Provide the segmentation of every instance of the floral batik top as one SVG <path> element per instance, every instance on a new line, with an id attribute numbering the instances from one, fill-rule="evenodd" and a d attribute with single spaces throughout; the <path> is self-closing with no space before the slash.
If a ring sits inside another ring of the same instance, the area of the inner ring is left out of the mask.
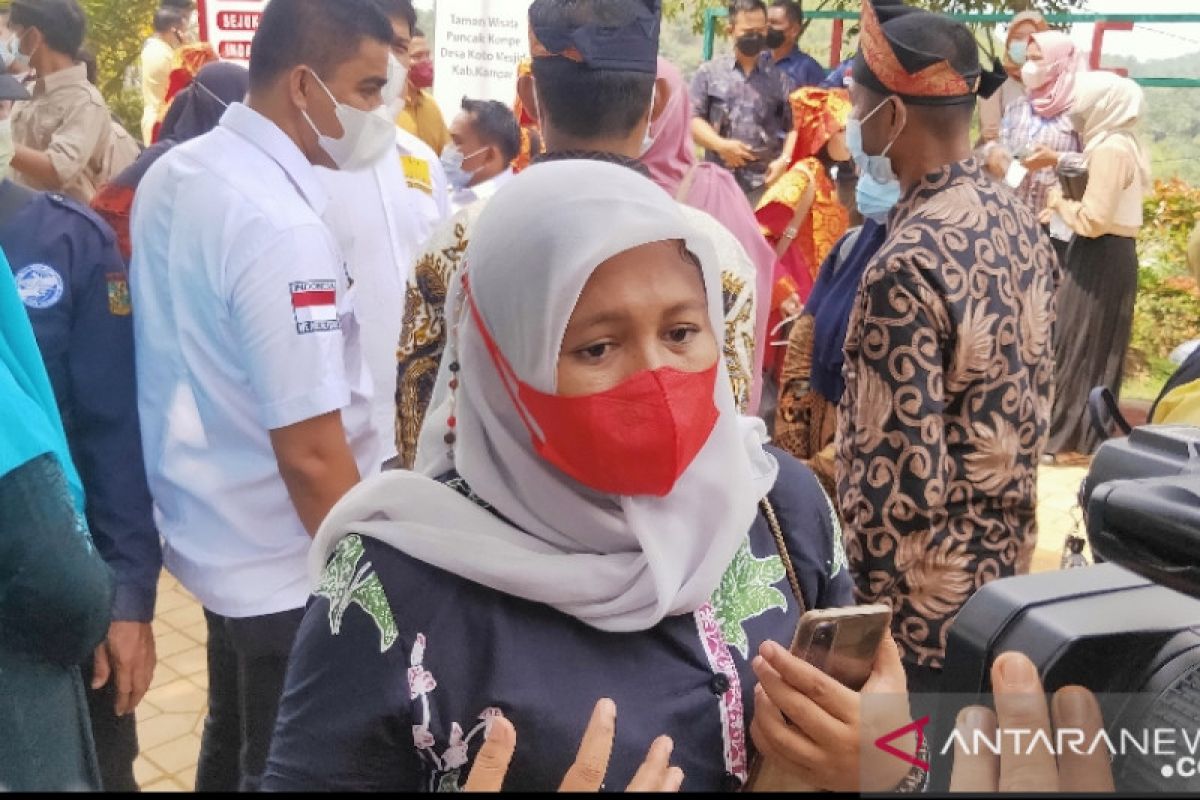
<path id="1" fill-rule="evenodd" d="M 684 790 L 736 789 L 746 780 L 752 754 L 749 730 L 756 679 L 749 664 L 765 640 L 789 644 L 802 611 L 790 588 L 775 541 L 761 513 L 710 601 L 693 613 L 667 618 L 649 631 L 606 634 L 547 606 L 509 596 L 420 562 L 376 540 L 357 535 L 342 539 L 307 610 L 295 642 L 264 783 L 265 789 L 323 791 L 456 791 L 462 787 L 492 719 L 504 715 L 516 726 L 519 744 L 504 789 L 552 792 L 568 770 L 597 699 L 610 696 L 617 704 L 618 723 L 606 788 L 624 789 L 656 737 L 666 733 L 676 741 L 672 761 L 686 772 Z M 805 466 L 774 450 L 782 469 L 772 497 L 808 608 L 850 605 L 853 597 L 838 525 L 829 500 Z M 441 480 L 486 507 L 460 478 L 450 474 Z"/>
<path id="2" fill-rule="evenodd" d="M 1036 540 L 1037 467 L 1044 447 L 1053 396 L 1053 328 L 1059 268 L 1054 249 L 1029 208 L 970 159 L 936 171 L 907 193 L 889 219 L 889 237 L 864 273 L 845 343 L 845 390 L 839 407 L 837 449 L 838 487 L 852 572 L 860 601 L 891 604 L 894 633 L 907 661 L 938 668 L 942 665 L 949 626 L 967 599 L 986 582 L 1028 570 Z"/>

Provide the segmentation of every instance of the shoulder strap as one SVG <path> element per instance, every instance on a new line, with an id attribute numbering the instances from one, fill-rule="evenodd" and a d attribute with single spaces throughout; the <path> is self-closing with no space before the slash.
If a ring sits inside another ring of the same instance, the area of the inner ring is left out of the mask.
<path id="1" fill-rule="evenodd" d="M 769 497 L 764 497 L 760 503 L 760 507 L 766 519 L 776 544 L 781 559 L 783 563 L 792 592 L 799 606 L 799 612 L 802 616 L 807 609 L 795 568 L 788 549 L 782 528 L 777 515 Z"/>

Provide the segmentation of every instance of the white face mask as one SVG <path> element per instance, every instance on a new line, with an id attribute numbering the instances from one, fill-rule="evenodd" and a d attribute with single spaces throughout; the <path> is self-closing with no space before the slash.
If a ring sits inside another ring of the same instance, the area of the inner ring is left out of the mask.
<path id="1" fill-rule="evenodd" d="M 0 180 L 8 178 L 11 172 L 11 165 L 15 152 L 11 118 L 0 120 Z"/>
<path id="2" fill-rule="evenodd" d="M 1050 82 L 1052 76 L 1049 71 L 1042 62 L 1036 61 L 1026 61 L 1021 70 L 1022 82 L 1029 89 L 1035 90 L 1040 89 Z"/>
<path id="3" fill-rule="evenodd" d="M 344 132 L 339 139 L 322 134 L 306 111 L 302 111 L 303 116 L 318 138 L 318 144 L 333 161 L 339 170 L 350 171 L 360 171 L 373 167 L 395 146 L 396 138 L 395 125 L 385 116 L 387 107 L 380 107 L 383 111 L 366 112 L 338 102 L 332 93 L 314 71 L 309 72 L 335 105 L 335 114 Z"/>
<path id="4" fill-rule="evenodd" d="M 388 80 L 382 91 L 385 106 L 391 119 L 394 121 L 404 109 L 405 105 L 404 90 L 407 82 L 408 70 L 393 53 L 389 53 Z"/>

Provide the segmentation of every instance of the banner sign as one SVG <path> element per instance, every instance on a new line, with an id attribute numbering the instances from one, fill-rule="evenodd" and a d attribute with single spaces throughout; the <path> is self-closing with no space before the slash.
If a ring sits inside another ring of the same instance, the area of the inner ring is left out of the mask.
<path id="1" fill-rule="evenodd" d="M 198 0 L 198 11 L 201 40 L 211 43 L 221 59 L 248 65 L 252 40 L 267 0 Z"/>
<path id="2" fill-rule="evenodd" d="M 435 77 L 434 96 L 448 122 L 456 113 L 464 96 L 473 99 L 496 100 L 510 106 L 516 97 L 517 68 L 520 61 L 528 56 L 528 10 L 533 0 L 440 0 L 436 5 L 436 41 L 433 48 Z"/>

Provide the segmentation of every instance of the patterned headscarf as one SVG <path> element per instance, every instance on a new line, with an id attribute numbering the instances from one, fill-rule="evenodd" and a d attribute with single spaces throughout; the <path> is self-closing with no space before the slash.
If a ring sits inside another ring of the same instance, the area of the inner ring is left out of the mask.
<path id="1" fill-rule="evenodd" d="M 797 133 L 796 147 L 792 154 L 791 163 L 818 155 L 834 135 L 846 127 L 852 108 L 848 93 L 845 89 L 826 89 L 815 87 L 804 87 L 794 92 L 790 97 L 794 126 Z"/>

